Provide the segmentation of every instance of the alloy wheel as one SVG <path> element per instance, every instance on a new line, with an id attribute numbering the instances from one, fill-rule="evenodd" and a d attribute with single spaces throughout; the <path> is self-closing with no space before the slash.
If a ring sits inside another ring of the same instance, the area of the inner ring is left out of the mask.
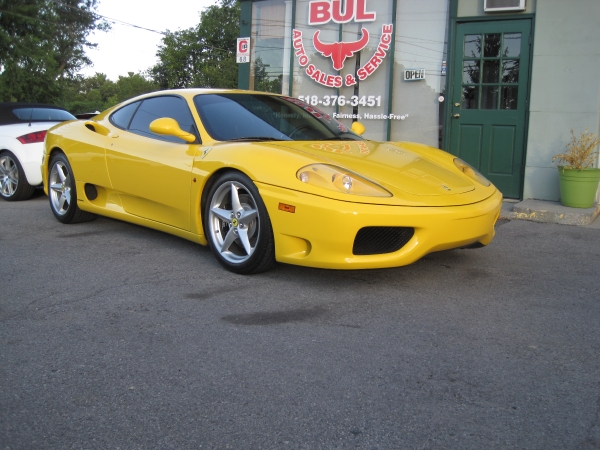
<path id="1" fill-rule="evenodd" d="M 0 192 L 5 197 L 10 197 L 14 195 L 18 187 L 19 177 L 18 168 L 14 160 L 9 155 L 2 155 L 0 158 Z"/>
<path id="2" fill-rule="evenodd" d="M 71 201 L 71 178 L 67 166 L 61 161 L 57 161 L 52 168 L 49 175 L 49 188 L 50 200 L 55 213 L 62 216 L 68 212 Z"/>
<path id="3" fill-rule="evenodd" d="M 242 263 L 249 259 L 256 249 L 258 241 L 260 222 L 260 218 L 256 202 L 252 195 L 241 183 L 234 181 L 227 181 L 219 186 L 211 198 L 208 221 L 209 231 L 215 247 L 223 259 L 234 264 Z"/>

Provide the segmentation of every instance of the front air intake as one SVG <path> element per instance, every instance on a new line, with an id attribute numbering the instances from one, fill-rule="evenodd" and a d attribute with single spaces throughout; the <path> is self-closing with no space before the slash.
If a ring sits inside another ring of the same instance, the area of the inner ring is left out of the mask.
<path id="1" fill-rule="evenodd" d="M 353 255 L 370 255 L 390 253 L 400 250 L 414 236 L 414 228 L 410 227 L 366 227 L 359 230 L 354 241 L 353 250 Z"/>

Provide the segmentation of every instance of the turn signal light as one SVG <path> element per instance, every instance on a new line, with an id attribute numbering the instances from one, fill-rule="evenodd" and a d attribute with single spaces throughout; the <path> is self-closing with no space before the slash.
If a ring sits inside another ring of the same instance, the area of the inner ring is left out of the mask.
<path id="1" fill-rule="evenodd" d="M 281 203 L 279 203 L 278 208 L 280 210 L 285 211 L 283 212 L 295 213 L 295 206 L 287 204 Z"/>
<path id="2" fill-rule="evenodd" d="M 44 141 L 47 131 L 43 130 L 44 131 L 33 132 L 16 138 L 23 144 L 25 144 L 40 143 Z"/>

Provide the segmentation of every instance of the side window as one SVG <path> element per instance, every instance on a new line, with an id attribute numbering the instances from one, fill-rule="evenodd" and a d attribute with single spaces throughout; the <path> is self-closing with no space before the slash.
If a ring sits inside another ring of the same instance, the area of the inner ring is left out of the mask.
<path id="1" fill-rule="evenodd" d="M 152 138 L 177 143 L 183 143 L 188 144 L 184 140 L 173 136 L 167 136 L 154 133 L 149 129 L 150 123 L 156 119 L 166 117 L 175 119 L 182 130 L 197 135 L 194 121 L 187 104 L 185 100 L 179 97 L 171 96 L 162 96 L 144 100 L 136 112 L 129 126 L 129 131 Z"/>
<path id="2" fill-rule="evenodd" d="M 140 102 L 134 102 L 124 107 L 119 109 L 110 116 L 110 122 L 114 125 L 122 129 L 127 129 L 128 127 L 134 112 L 140 104 Z"/>

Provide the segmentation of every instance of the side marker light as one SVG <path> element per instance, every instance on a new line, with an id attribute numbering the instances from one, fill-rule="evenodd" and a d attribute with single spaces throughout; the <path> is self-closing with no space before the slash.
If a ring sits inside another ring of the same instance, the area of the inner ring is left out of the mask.
<path id="1" fill-rule="evenodd" d="M 279 203 L 278 208 L 280 210 L 285 211 L 283 212 L 295 213 L 295 206 L 282 203 Z"/>

